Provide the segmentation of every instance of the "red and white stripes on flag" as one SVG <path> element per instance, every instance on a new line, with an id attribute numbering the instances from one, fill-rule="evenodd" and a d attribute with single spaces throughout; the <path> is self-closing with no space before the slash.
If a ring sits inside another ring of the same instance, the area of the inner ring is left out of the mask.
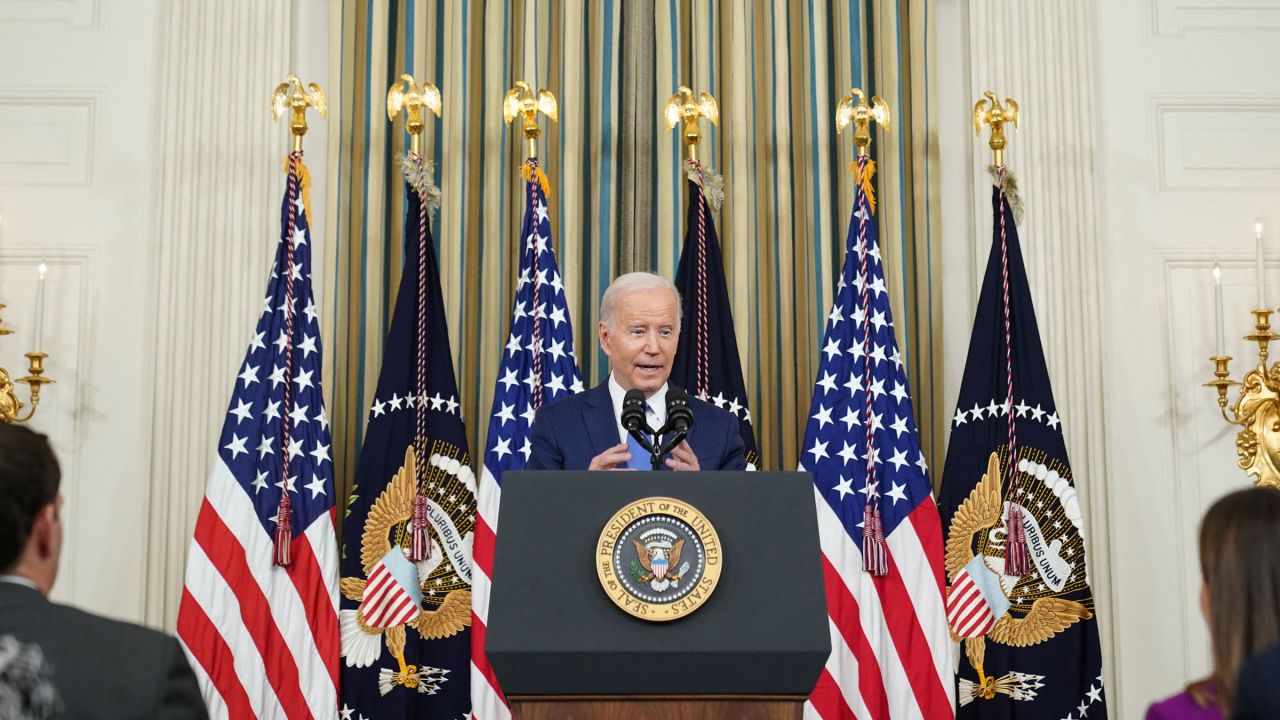
<path id="1" fill-rule="evenodd" d="M 273 540 L 258 521 L 252 502 L 222 462 L 217 461 L 197 521 L 195 534 L 189 553 L 185 585 L 179 611 L 177 632 L 198 678 L 212 718 L 331 718 L 337 709 L 338 650 L 337 597 L 338 556 L 333 525 L 329 514 L 317 520 L 292 544 L 294 563 L 286 569 L 273 565 Z"/>
<path id="2" fill-rule="evenodd" d="M 488 612 L 501 487 L 486 467 L 483 467 L 477 493 L 477 516 L 475 528 L 474 561 L 472 580 L 472 669 L 471 676 L 473 717 L 479 720 L 510 720 L 511 714 L 491 666 L 483 650 L 487 634 Z"/>
<path id="3" fill-rule="evenodd" d="M 888 548 L 888 574 L 877 578 L 864 571 L 860 550 L 820 493 L 817 504 L 831 635 L 832 653 L 805 708 L 805 718 L 879 720 L 906 718 L 954 718 L 953 659 L 957 646 L 950 639 L 943 605 L 940 518 L 934 502 L 922 502 L 886 540 Z"/>
<path id="4" fill-rule="evenodd" d="M 367 626 L 378 628 L 394 627 L 409 622 L 421 611 L 411 594 L 396 580 L 385 563 L 379 563 L 370 574 L 363 595 L 362 608 Z"/>
<path id="5" fill-rule="evenodd" d="M 948 623 L 958 637 L 966 638 L 983 636 L 994 627 L 996 619 L 981 591 L 967 571 L 962 571 L 951 587 L 950 594 L 947 599 Z"/>

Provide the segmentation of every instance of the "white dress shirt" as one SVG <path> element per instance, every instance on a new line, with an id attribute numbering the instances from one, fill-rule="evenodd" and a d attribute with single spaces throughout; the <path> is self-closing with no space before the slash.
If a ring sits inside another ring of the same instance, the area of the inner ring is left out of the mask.
<path id="1" fill-rule="evenodd" d="M 32 580 L 23 576 L 9 574 L 0 575 L 0 582 L 9 583 L 25 586 L 33 590 L 39 591 L 39 588 L 36 583 Z"/>
<path id="2" fill-rule="evenodd" d="M 646 419 L 652 429 L 657 430 L 665 424 L 667 417 L 665 399 L 668 386 L 665 382 L 659 390 L 646 400 Z M 621 421 L 621 413 L 626 392 L 617 381 L 611 371 L 608 382 L 608 386 L 614 410 L 614 417 L 617 424 L 620 442 L 626 443 L 629 436 Z"/>

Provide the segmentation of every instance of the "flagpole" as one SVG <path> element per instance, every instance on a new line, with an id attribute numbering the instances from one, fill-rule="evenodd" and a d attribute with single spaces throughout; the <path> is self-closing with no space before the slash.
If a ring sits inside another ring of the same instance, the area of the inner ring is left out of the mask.
<path id="1" fill-rule="evenodd" d="M 708 195 L 717 198 L 711 201 L 718 210 L 723 193 L 718 175 L 706 169 L 698 159 L 697 146 L 701 138 L 699 120 L 706 118 L 713 126 L 718 125 L 718 106 L 713 96 L 705 92 L 696 95 L 687 86 L 680 86 L 665 104 L 664 115 L 668 132 L 683 122 L 683 137 L 688 157 L 684 164 L 689 178 L 698 188 L 690 198 L 690 203 L 697 203 L 697 229 L 694 248 L 695 293 L 686 299 L 688 303 L 686 314 L 694 331 L 694 360 L 695 374 L 693 389 L 695 396 L 704 401 L 710 401 L 710 379 L 708 311 L 707 213 Z"/>
<path id="2" fill-rule="evenodd" d="M 1012 173 L 1008 173 L 1004 162 L 1003 151 L 1007 144 L 1004 129 L 1006 122 L 1018 127 L 1020 112 L 1018 102 L 1006 97 L 1003 106 L 996 92 L 988 90 L 975 104 L 972 115 L 975 134 L 980 135 L 983 123 L 991 127 L 989 146 L 993 152 L 992 174 L 997 187 L 999 202 L 993 221 L 998 228 L 1001 266 L 1001 303 L 1004 333 L 1005 382 L 1004 414 L 1007 419 L 1007 454 L 1003 476 L 1007 484 L 1005 495 L 1009 502 L 1004 573 L 1011 577 L 1020 577 L 1031 572 L 1023 510 L 1015 501 L 1020 494 L 1022 478 L 1017 474 L 1019 450 L 1016 415 L 1014 411 L 1015 383 L 1012 358 L 1013 352 L 1008 250 L 1009 245 L 1006 207 L 1011 208 L 1014 218 L 1012 224 L 1017 224 L 1020 212 Z"/>
<path id="3" fill-rule="evenodd" d="M 285 289 L 284 317 L 285 321 L 283 355 L 284 369 L 282 405 L 285 417 L 291 415 L 293 408 L 290 384 L 294 382 L 295 310 L 294 279 L 297 266 L 295 241 L 296 203 L 306 204 L 305 168 L 302 164 L 302 141 L 307 131 L 306 110 L 314 107 L 323 118 L 327 112 L 325 94 L 318 84 L 312 82 L 305 90 L 298 76 L 291 74 L 273 92 L 271 109 L 274 120 L 278 121 L 286 110 L 291 110 L 290 131 L 293 138 L 293 150 L 287 161 L 288 182 L 287 187 L 288 201 L 283 238 L 285 246 L 285 266 L 279 270 Z M 293 537 L 292 526 L 293 503 L 286 485 L 278 506 L 274 542 L 274 564 L 283 567 L 291 566 Z M 281 423 L 280 437 L 282 482 L 289 480 L 295 439 L 291 439 L 290 422 L 286 420 Z"/>
<path id="4" fill-rule="evenodd" d="M 426 255 L 429 251 L 427 206 L 432 192 L 428 168 L 423 157 L 421 140 L 425 126 L 425 109 L 429 109 L 439 118 L 442 111 L 442 99 L 439 89 L 430 82 L 419 83 L 409 74 L 403 74 L 389 88 L 387 96 L 388 119 L 394 124 L 396 116 L 403 111 L 406 130 L 410 137 L 410 151 L 404 161 L 409 185 L 407 192 L 417 196 L 410 198 L 409 206 L 416 209 L 416 218 L 409 219 L 404 238 L 406 256 L 413 257 L 407 250 L 412 238 L 410 229 L 416 219 L 417 265 L 414 361 L 415 375 L 414 394 L 420 399 L 415 409 L 413 442 L 415 491 L 412 516 L 408 521 L 410 535 L 409 559 L 415 563 L 428 560 L 431 555 L 429 516 L 427 445 L 427 409 L 422 398 L 427 398 L 427 300 Z"/>
<path id="5" fill-rule="evenodd" d="M 874 162 L 869 158 L 870 126 L 874 120 L 887 132 L 891 121 L 888 106 L 879 96 L 872 96 L 870 104 L 861 89 L 853 88 L 838 104 L 836 116 L 837 134 L 852 123 L 857 157 L 853 170 L 857 187 L 861 192 L 855 191 L 856 246 L 851 246 L 846 253 L 858 253 L 857 278 L 858 295 L 857 306 L 862 309 L 861 328 L 862 339 L 861 356 L 870 358 L 872 354 L 871 296 L 870 292 L 872 267 L 870 263 L 874 241 L 870 224 L 875 208 L 871 181 L 875 170 Z M 888 552 L 883 525 L 881 497 L 876 469 L 877 452 L 873 418 L 874 393 L 866 391 L 861 424 L 866 430 L 864 441 L 866 463 L 864 484 L 865 500 L 862 553 L 863 570 L 874 577 L 884 577 L 888 572 Z M 874 370 L 872 361 L 868 359 L 864 366 L 861 385 L 868 388 L 872 386 Z"/>

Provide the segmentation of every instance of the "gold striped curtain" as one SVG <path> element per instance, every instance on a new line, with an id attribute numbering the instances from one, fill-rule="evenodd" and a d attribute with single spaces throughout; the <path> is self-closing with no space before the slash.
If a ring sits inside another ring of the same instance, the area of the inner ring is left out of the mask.
<path id="1" fill-rule="evenodd" d="M 725 206 L 718 215 L 739 341 L 765 468 L 795 468 L 821 339 L 851 211 L 851 139 L 834 136 L 834 105 L 854 84 L 883 96 L 895 114 L 893 132 L 875 137 L 881 238 L 900 344 L 907 359 L 926 456 L 940 458 L 945 419 L 940 390 L 941 315 L 937 236 L 936 174 L 929 165 L 930 9 L 926 0 L 897 2 L 717 0 L 331 0 L 337 84 L 331 100 L 327 231 L 327 374 L 338 483 L 349 488 L 377 375 L 402 258 L 403 186 L 393 159 L 407 144 L 401 127 L 386 122 L 386 87 L 404 71 L 441 87 L 445 117 L 429 121 L 424 153 L 434 161 L 443 204 L 431 221 L 441 261 L 454 358 L 473 458 L 482 456 L 493 385 L 511 309 L 522 198 L 518 167 L 524 156 L 519 136 L 501 123 L 501 97 L 519 78 L 552 91 L 560 102 L 560 123 L 545 123 L 539 152 L 551 181 L 550 215 L 586 385 L 603 380 L 608 365 L 593 336 L 600 294 L 617 273 L 646 268 L 673 277 L 683 232 L 684 189 L 678 173 L 680 146 L 659 122 L 660 107 L 680 83 L 711 92 L 721 104 L 721 125 L 703 141 L 703 159 L 725 175 Z"/>
<path id="2" fill-rule="evenodd" d="M 438 250 L 463 414 L 473 457 L 481 457 L 496 373 L 512 306 L 523 193 L 518 171 L 524 152 L 518 126 L 504 126 L 500 101 L 517 79 L 552 90 L 559 103 L 560 123 L 544 122 L 539 154 L 552 186 L 548 204 L 584 382 L 600 379 L 603 355 L 595 352 L 594 323 L 601 293 L 615 274 L 618 88 L 620 63 L 621 3 L 610 0 L 458 2 L 450 0 L 333 0 L 334 13 L 340 12 L 341 98 L 330 121 L 340 125 L 330 147 L 330 171 L 340 175 L 331 188 L 328 261 L 333 333 L 327 338 L 336 477 L 349 488 L 376 380 L 402 259 L 403 183 L 393 161 L 407 146 L 403 126 L 387 123 L 385 96 L 391 81 L 405 71 L 438 85 L 443 95 L 444 117 L 429 120 L 423 153 L 433 159 L 443 202 L 431 222 Z"/>
<path id="3" fill-rule="evenodd" d="M 940 258 L 936 170 L 930 165 L 931 9 L 925 0 L 890 2 L 726 0 L 658 0 L 655 104 L 659 109 L 680 84 L 712 93 L 719 102 L 721 122 L 703 141 L 700 158 L 724 174 L 725 200 L 717 219 L 725 255 L 735 323 L 763 465 L 775 469 L 795 469 L 818 364 L 823 329 L 835 288 L 852 210 L 852 130 L 837 138 L 834 121 L 836 104 L 856 86 L 884 98 L 892 112 L 892 131 L 875 133 L 871 152 L 879 167 L 876 182 L 882 251 L 899 345 L 904 356 L 927 461 L 942 457 L 946 399 L 942 398 Z M 681 249 L 686 193 L 680 176 L 681 138 L 663 128 L 655 157 L 655 270 L 673 277 Z"/>

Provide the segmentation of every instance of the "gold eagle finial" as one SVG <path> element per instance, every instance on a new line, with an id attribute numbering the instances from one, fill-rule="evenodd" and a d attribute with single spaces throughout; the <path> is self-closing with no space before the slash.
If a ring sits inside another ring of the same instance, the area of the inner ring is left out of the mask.
<path id="1" fill-rule="evenodd" d="M 718 105 L 713 96 L 703 91 L 697 95 L 687 86 L 680 86 L 675 94 L 670 97 L 665 104 L 664 114 L 667 130 L 672 130 L 683 121 L 684 127 L 683 137 L 688 151 L 689 159 L 697 161 L 696 147 L 702 137 L 698 122 L 701 118 L 705 118 L 714 126 L 718 126 Z"/>
<path id="2" fill-rule="evenodd" d="M 273 120 L 278 121 L 287 110 L 291 110 L 290 130 L 294 140 L 293 146 L 294 152 L 302 152 L 302 138 L 308 130 L 305 113 L 308 107 L 316 109 L 322 118 L 326 116 L 327 110 L 325 93 L 317 83 L 311 83 L 304 89 L 302 82 L 296 75 L 290 74 L 285 81 L 278 85 L 273 92 L 271 109 Z"/>
<path id="3" fill-rule="evenodd" d="M 973 108 L 972 118 L 975 134 L 980 135 L 983 123 L 992 127 L 989 145 L 994 153 L 994 165 L 999 166 L 1003 165 L 1003 151 L 1007 143 L 1003 128 L 1005 123 L 1011 123 L 1016 130 L 1019 125 L 1020 107 L 1014 99 L 1006 98 L 1003 105 L 995 92 L 989 90 L 984 92 L 984 98 L 978 100 Z"/>
<path id="4" fill-rule="evenodd" d="M 863 91 L 858 88 L 851 88 L 851 94 L 844 97 L 838 105 L 836 115 L 837 133 L 842 132 L 851 122 L 854 126 L 854 141 L 858 157 L 866 157 L 871 140 L 870 123 L 875 120 L 886 133 L 891 129 L 891 118 L 888 106 L 879 96 L 873 96 L 869 105 Z"/>
<path id="5" fill-rule="evenodd" d="M 421 156 L 420 144 L 425 125 L 425 110 L 430 110 L 439 118 L 442 113 L 442 98 L 439 90 L 433 83 L 425 82 L 419 85 L 411 74 L 402 74 L 398 80 L 390 86 L 387 95 L 387 111 L 389 120 L 394 121 L 396 116 L 404 109 L 406 117 L 406 129 L 410 136 L 410 154 Z"/>
<path id="6" fill-rule="evenodd" d="M 518 117 L 523 117 L 523 132 L 527 145 L 530 158 L 536 157 L 536 140 L 540 132 L 536 120 L 539 111 L 553 121 L 558 122 L 558 107 L 554 94 L 542 87 L 535 94 L 531 87 L 523 81 L 517 81 L 515 86 L 506 93 L 503 104 L 503 114 L 505 123 L 509 125 Z"/>

